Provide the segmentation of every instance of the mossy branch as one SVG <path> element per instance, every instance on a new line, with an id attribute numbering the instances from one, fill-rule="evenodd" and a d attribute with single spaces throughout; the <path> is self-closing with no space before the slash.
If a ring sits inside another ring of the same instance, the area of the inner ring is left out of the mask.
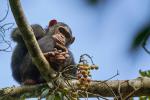
<path id="1" fill-rule="evenodd" d="M 29 52 L 29 53 L 31 56 L 34 63 L 39 70 L 41 74 L 47 82 L 48 81 L 49 81 L 56 76 L 55 72 L 51 67 L 49 63 L 45 58 L 41 50 L 40 49 L 40 48 L 34 35 L 33 31 L 31 27 L 28 23 L 27 19 L 26 19 L 21 5 L 20 0 L 9 0 L 10 6 L 15 19 L 17 25 L 22 34 L 21 34 Z"/>
<path id="2" fill-rule="evenodd" d="M 91 82 L 89 87 L 88 90 L 89 96 L 87 97 L 97 97 L 101 96 L 106 97 L 111 97 L 120 96 L 124 97 L 131 96 L 137 97 L 138 96 L 150 96 L 150 78 L 146 77 L 141 77 L 131 80 L 110 80 L 105 82 L 103 81 L 96 81 L 96 80 Z M 34 97 L 38 97 L 40 96 L 42 92 L 42 88 L 50 88 L 45 84 L 40 84 L 38 85 L 24 86 L 18 87 L 14 87 L 4 88 L 0 90 L 0 97 L 5 96 L 9 96 L 16 97 L 14 96 L 20 97 L 24 95 L 25 96 L 27 97 L 25 98 Z M 75 90 L 76 89 L 80 90 L 77 85 L 78 81 L 76 80 L 73 81 L 70 81 L 70 85 L 71 83 Z M 84 97 L 85 92 L 84 94 L 79 97 Z M 114 94 L 110 91 L 112 91 L 116 94 Z M 29 94 L 27 95 L 24 94 Z"/>

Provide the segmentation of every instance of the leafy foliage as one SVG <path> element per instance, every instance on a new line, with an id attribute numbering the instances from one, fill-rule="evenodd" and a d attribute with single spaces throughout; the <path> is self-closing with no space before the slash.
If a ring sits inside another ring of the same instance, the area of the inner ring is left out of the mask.
<path id="1" fill-rule="evenodd" d="M 146 70 L 146 71 L 139 70 L 140 75 L 143 77 L 150 77 L 150 70 Z M 140 99 L 138 100 L 150 100 L 150 96 L 142 96 L 138 98 Z"/>
<path id="2" fill-rule="evenodd" d="M 132 44 L 132 50 L 136 50 L 142 45 L 146 45 L 146 41 L 147 41 L 150 34 L 150 25 L 149 25 L 145 27 L 135 36 L 135 37 Z"/>
<path id="3" fill-rule="evenodd" d="M 45 99 L 47 100 L 62 100 L 64 96 L 63 93 L 59 92 L 56 93 L 51 95 L 50 95 Z"/>
<path id="4" fill-rule="evenodd" d="M 150 70 L 146 70 L 146 71 L 139 70 L 140 75 L 143 77 L 150 77 Z"/>

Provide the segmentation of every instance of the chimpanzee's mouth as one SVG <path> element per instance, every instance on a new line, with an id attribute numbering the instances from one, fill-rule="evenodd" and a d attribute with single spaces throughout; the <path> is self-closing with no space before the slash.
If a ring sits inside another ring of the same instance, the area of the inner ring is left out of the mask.
<path id="1" fill-rule="evenodd" d="M 52 36 L 55 42 L 55 47 L 53 48 L 58 48 L 56 49 L 61 50 L 65 52 L 67 51 L 67 48 L 65 46 L 65 37 L 62 37 L 62 34 L 55 34 Z"/>
<path id="2" fill-rule="evenodd" d="M 56 43 L 57 43 L 61 45 L 65 46 L 65 37 L 64 37 L 60 34 L 56 34 L 52 36 Z"/>

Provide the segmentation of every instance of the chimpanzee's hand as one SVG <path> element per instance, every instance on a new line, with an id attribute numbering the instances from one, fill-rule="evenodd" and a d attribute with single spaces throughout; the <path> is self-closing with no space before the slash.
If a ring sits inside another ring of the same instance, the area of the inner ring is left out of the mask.
<path id="1" fill-rule="evenodd" d="M 54 50 L 50 52 L 46 53 L 44 53 L 44 55 L 49 62 L 58 62 L 58 64 L 63 64 L 69 56 L 68 51 L 65 51 L 59 50 L 55 48 L 54 49 Z"/>

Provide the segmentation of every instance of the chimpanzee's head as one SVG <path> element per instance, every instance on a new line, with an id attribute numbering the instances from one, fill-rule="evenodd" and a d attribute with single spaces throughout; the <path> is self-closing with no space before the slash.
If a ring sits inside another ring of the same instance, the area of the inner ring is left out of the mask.
<path id="1" fill-rule="evenodd" d="M 53 39 L 58 43 L 67 47 L 74 42 L 75 39 L 76 38 L 72 36 L 72 32 L 69 26 L 66 24 L 62 22 L 58 22 L 55 20 L 51 20 L 49 23 L 48 30 L 47 28 L 48 33 L 52 34 Z"/>

